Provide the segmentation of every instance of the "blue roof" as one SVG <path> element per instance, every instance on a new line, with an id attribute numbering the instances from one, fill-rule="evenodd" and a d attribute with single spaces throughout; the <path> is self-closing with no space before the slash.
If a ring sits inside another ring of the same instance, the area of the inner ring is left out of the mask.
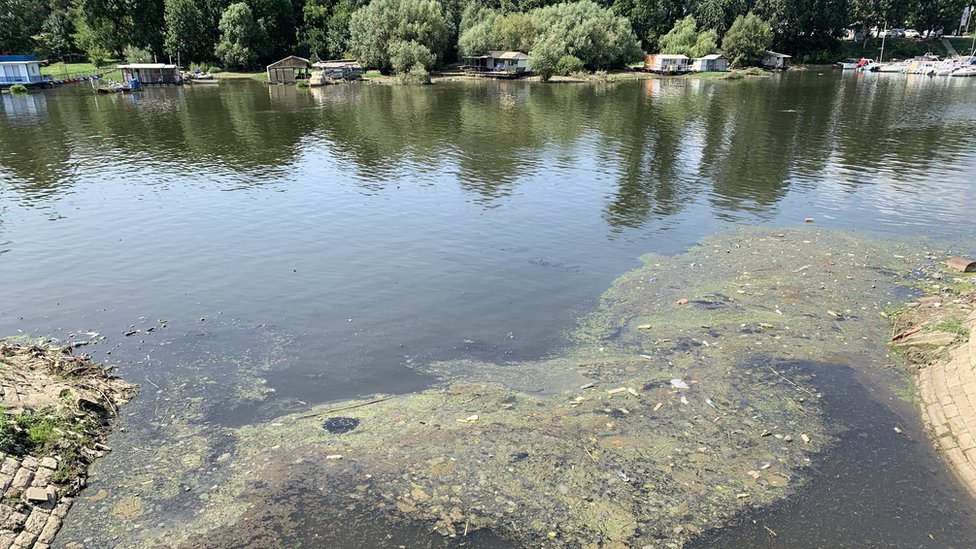
<path id="1" fill-rule="evenodd" d="M 6 62 L 29 61 L 37 61 L 37 56 L 29 54 L 25 54 L 23 55 L 0 55 L 0 62 Z"/>

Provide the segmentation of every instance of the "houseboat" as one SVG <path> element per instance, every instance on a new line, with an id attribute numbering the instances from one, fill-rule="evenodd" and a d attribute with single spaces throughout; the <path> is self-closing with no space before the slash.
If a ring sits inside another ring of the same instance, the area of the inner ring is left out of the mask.
<path id="1" fill-rule="evenodd" d="M 40 67 L 42 62 L 32 55 L 0 55 L 0 89 L 4 89 L 16 84 L 20 84 L 29 88 L 34 87 L 44 87 L 53 85 L 52 77 L 41 74 Z"/>

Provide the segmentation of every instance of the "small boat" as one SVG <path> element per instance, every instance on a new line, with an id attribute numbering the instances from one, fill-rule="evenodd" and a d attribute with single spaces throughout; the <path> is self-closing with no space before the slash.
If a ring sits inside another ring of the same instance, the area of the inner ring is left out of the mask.
<path id="1" fill-rule="evenodd" d="M 877 68 L 877 72 L 888 73 L 906 73 L 908 69 L 907 63 L 899 62 L 897 63 L 893 63 L 883 64 Z"/>
<path id="2" fill-rule="evenodd" d="M 976 65 L 971 65 L 969 66 L 962 67 L 952 72 L 949 76 L 956 77 L 976 77 Z"/>
<path id="3" fill-rule="evenodd" d="M 214 77 L 214 75 L 208 72 L 204 73 L 199 71 L 191 74 L 184 73 L 184 79 L 193 84 L 216 84 L 220 81 Z"/>
<path id="4" fill-rule="evenodd" d="M 866 58 L 862 58 L 856 62 L 856 70 L 864 72 L 872 72 L 877 71 L 881 64 L 872 59 Z"/>
<path id="5" fill-rule="evenodd" d="M 102 94 L 125 93 L 129 93 L 138 89 L 138 87 L 134 87 L 129 85 L 125 85 L 117 82 L 111 82 L 109 84 L 97 87 L 97 92 Z"/>
<path id="6" fill-rule="evenodd" d="M 844 60 L 834 64 L 843 70 L 852 70 L 858 68 L 859 59 L 853 58 L 848 58 Z"/>

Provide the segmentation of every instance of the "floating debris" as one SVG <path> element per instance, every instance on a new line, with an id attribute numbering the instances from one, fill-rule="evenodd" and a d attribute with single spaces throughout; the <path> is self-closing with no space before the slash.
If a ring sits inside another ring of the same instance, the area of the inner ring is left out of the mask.
<path id="1" fill-rule="evenodd" d="M 689 385 L 685 383 L 682 379 L 678 378 L 670 379 L 670 383 L 673 388 L 680 389 L 690 389 Z"/>

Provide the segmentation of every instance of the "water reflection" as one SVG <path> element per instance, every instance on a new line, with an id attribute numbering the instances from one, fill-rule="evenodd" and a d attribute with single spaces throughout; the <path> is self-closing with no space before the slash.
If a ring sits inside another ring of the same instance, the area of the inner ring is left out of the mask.
<path id="1" fill-rule="evenodd" d="M 635 227 L 672 215 L 704 197 L 720 219 L 771 218 L 792 187 L 811 191 L 828 182 L 849 188 L 893 182 L 906 184 L 897 191 L 914 194 L 919 181 L 960 178 L 974 169 L 968 152 L 976 139 L 969 129 L 976 115 L 971 106 L 976 87 L 950 79 L 808 73 L 737 81 L 662 79 L 607 85 L 535 85 L 523 82 L 454 82 L 423 88 L 357 84 L 309 90 L 244 82 L 205 87 L 149 88 L 137 94 L 98 97 L 82 86 L 22 97 L 3 96 L 0 132 L 3 178 L 27 203 L 43 199 L 54 189 L 75 185 L 78 169 L 98 169 L 119 178 L 144 173 L 143 183 L 166 182 L 185 177 L 218 185 L 231 180 L 231 188 L 282 183 L 305 162 L 318 177 L 349 182 L 371 192 L 404 184 L 453 184 L 487 207 L 517 193 L 537 177 L 581 184 L 606 179 L 617 182 L 607 197 L 603 219 L 612 227 Z"/>

